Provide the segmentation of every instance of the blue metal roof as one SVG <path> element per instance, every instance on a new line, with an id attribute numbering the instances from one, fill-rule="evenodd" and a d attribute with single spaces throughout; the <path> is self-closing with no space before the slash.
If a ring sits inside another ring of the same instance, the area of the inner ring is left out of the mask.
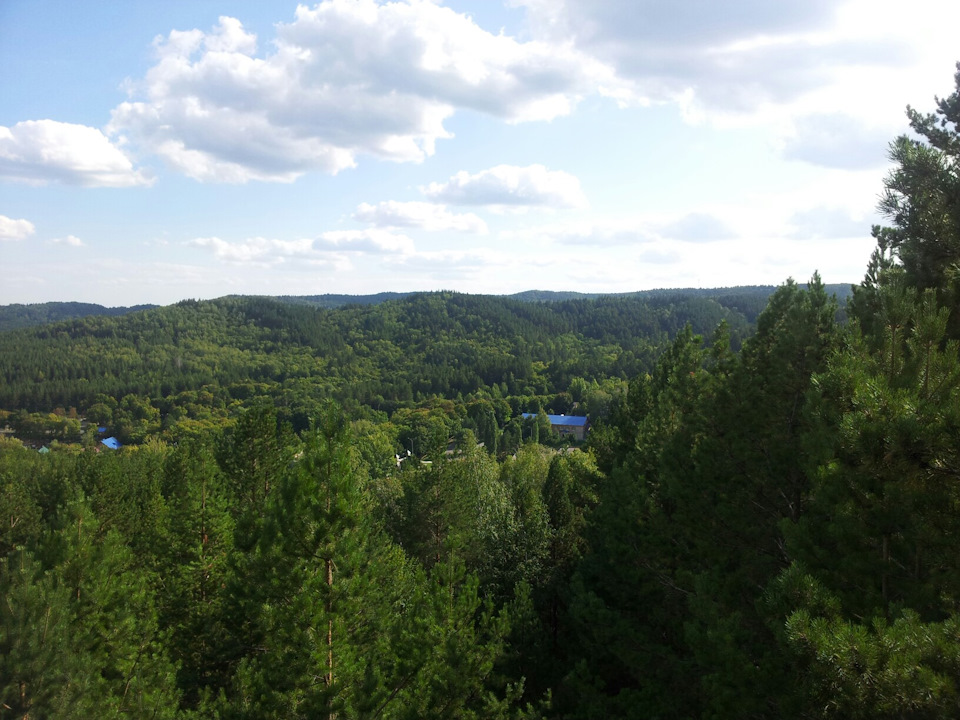
<path id="1" fill-rule="evenodd" d="M 110 437 L 105 439 L 100 442 L 108 448 L 115 450 L 122 447 L 121 443 L 114 437 Z"/>
<path id="2" fill-rule="evenodd" d="M 552 415 L 548 414 L 547 416 L 552 425 L 583 426 L 585 426 L 587 422 L 587 417 L 583 416 Z"/>
<path id="3" fill-rule="evenodd" d="M 571 416 L 546 414 L 551 425 L 559 425 L 581 427 L 586 426 L 588 419 L 584 416 Z M 536 413 L 522 413 L 522 418 L 525 419 L 536 416 Z"/>

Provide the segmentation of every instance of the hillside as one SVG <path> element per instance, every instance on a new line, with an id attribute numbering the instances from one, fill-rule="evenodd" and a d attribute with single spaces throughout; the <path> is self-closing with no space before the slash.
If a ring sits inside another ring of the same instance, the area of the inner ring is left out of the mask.
<path id="1" fill-rule="evenodd" d="M 678 299 L 692 297 L 712 298 L 721 304 L 742 313 L 752 322 L 776 288 L 768 285 L 705 289 L 694 288 L 645 290 L 629 293 L 583 293 L 568 291 L 553 291 L 531 290 L 497 297 L 525 302 L 559 302 L 569 300 L 587 300 L 620 297 L 654 298 L 667 297 Z M 0 307 L 0 332 L 95 315 L 118 316 L 145 309 L 154 309 L 157 305 L 139 305 L 128 307 L 107 307 L 97 304 L 73 302 L 50 302 L 37 304 L 13 304 Z M 369 295 L 328 294 L 297 296 L 228 296 L 224 299 L 259 297 L 276 300 L 282 303 L 308 306 L 326 309 L 335 309 L 347 306 L 375 305 L 394 300 L 401 300 L 416 293 L 383 292 Z M 851 292 L 850 284 L 825 285 L 827 293 L 836 295 L 842 307 Z"/>
<path id="2" fill-rule="evenodd" d="M 25 327 L 96 315 L 115 317 L 142 310 L 151 309 L 156 305 L 139 305 L 128 307 L 107 307 L 97 304 L 74 302 L 48 302 L 37 304 L 15 304 L 0 306 L 0 332 Z"/>
<path id="3" fill-rule="evenodd" d="M 329 310 L 264 298 L 240 297 L 188 302 L 119 317 L 93 316 L 0 334 L 0 409 L 47 410 L 57 406 L 87 408 L 101 395 L 119 398 L 129 394 L 157 399 L 213 387 L 231 401 L 264 394 L 288 405 L 305 406 L 329 397 L 353 407 L 366 405 L 385 410 L 431 397 L 454 397 L 495 386 L 502 395 L 541 396 L 565 390 L 574 376 L 599 381 L 609 377 L 625 379 L 649 369 L 666 343 L 688 322 L 697 333 L 710 335 L 719 322 L 726 321 L 735 345 L 750 331 L 746 316 L 710 298 L 612 296 L 589 300 L 567 300 L 550 303 L 526 303 L 501 297 L 435 293 L 414 295 L 373 305 L 352 305 Z"/>

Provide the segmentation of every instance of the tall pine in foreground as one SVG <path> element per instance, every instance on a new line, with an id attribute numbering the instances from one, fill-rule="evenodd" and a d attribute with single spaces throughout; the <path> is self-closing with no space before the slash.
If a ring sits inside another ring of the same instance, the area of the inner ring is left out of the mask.
<path id="1" fill-rule="evenodd" d="M 795 654 L 799 679 L 808 691 L 806 713 L 812 716 L 846 718 L 952 718 L 960 714 L 960 574 L 956 565 L 960 550 L 960 369 L 957 324 L 957 264 L 960 259 L 960 133 L 960 66 L 953 95 L 938 101 L 934 116 L 907 110 L 918 139 L 901 137 L 890 148 L 896 166 L 888 178 L 880 207 L 892 226 L 873 230 L 879 244 L 852 306 L 854 321 L 843 350 L 833 357 L 827 370 L 816 378 L 818 415 L 833 432 L 832 453 L 816 469 L 805 516 L 783 526 L 794 563 L 771 587 L 766 600 L 782 612 L 785 650 Z"/>
<path id="2" fill-rule="evenodd" d="M 651 377 L 640 378 L 632 385 L 621 424 L 620 448 L 589 529 L 591 550 L 581 565 L 573 608 L 584 662 L 569 677 L 601 691 L 582 693 L 575 711 L 582 715 L 686 717 L 703 714 L 721 717 L 752 717 L 785 711 L 775 694 L 788 676 L 772 634 L 756 603 L 758 592 L 788 564 L 778 523 L 801 514 L 807 479 L 803 462 L 810 430 L 806 405 L 811 376 L 823 368 L 834 342 L 836 306 L 816 276 L 805 291 L 790 281 L 775 293 L 739 357 L 731 355 L 722 327 L 708 350 L 688 331 L 680 334 Z"/>
<path id="3" fill-rule="evenodd" d="M 184 693 L 184 705 L 195 708 L 226 684 L 231 673 L 231 649 L 234 645 L 229 638 L 226 589 L 229 575 L 229 560 L 233 547 L 234 526 L 225 479 L 214 458 L 210 442 L 188 441 L 182 443 L 168 458 L 164 469 L 167 485 L 169 538 L 161 561 L 160 574 L 163 579 L 163 590 L 158 597 L 161 623 L 171 631 L 169 645 L 172 656 L 178 665 L 178 683 Z"/>
<path id="4" fill-rule="evenodd" d="M 362 482 L 351 461 L 347 424 L 338 411 L 330 410 L 305 438 L 303 450 L 277 478 L 263 517 L 262 529 L 255 549 L 259 600 L 251 623 L 260 645 L 241 662 L 220 711 L 225 718 L 440 717 L 492 717 L 508 713 L 514 696 L 494 672 L 509 628 L 506 615 L 484 605 L 476 578 L 466 574 L 456 557 L 440 560 L 428 574 L 371 524 L 372 513 Z"/>

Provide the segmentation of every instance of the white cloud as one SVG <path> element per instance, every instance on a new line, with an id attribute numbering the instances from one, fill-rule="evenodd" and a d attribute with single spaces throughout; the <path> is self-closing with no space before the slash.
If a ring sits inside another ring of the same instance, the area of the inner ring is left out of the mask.
<path id="1" fill-rule="evenodd" d="M 629 220 L 608 220 L 586 221 L 571 223 L 553 224 L 501 233 L 501 237 L 511 240 L 536 241 L 569 245 L 582 245 L 594 247 L 611 247 L 626 246 L 654 242 L 658 239 L 649 222 L 644 220 L 627 219 Z"/>
<path id="2" fill-rule="evenodd" d="M 794 159 L 826 167 L 842 169 L 861 169 L 882 167 L 888 163 L 887 149 L 894 134 L 887 128 L 871 127 L 857 118 L 837 113 L 822 113 L 798 118 L 794 124 L 794 135 L 784 140 L 783 155 L 786 159 Z"/>
<path id="3" fill-rule="evenodd" d="M 465 171 L 458 172 L 445 183 L 432 183 L 420 190 L 429 198 L 458 205 L 483 205 L 495 210 L 519 209 L 533 207 L 552 208 L 582 208 L 588 204 L 577 177 L 562 171 L 551 171 L 542 165 L 535 164 L 524 167 L 501 165 L 471 175 Z"/>
<path id="4" fill-rule="evenodd" d="M 635 0 L 508 0 L 513 5 L 526 8 L 529 34 L 544 42 L 566 42 L 612 67 L 621 83 L 616 94 L 621 101 L 636 103 L 676 103 L 689 123 L 709 122 L 720 127 L 766 124 L 788 139 L 785 148 L 791 157 L 831 167 L 860 168 L 882 164 L 887 140 L 904 129 L 903 107 L 926 102 L 934 94 L 949 91 L 951 70 L 956 59 L 955 29 L 960 23 L 960 4 L 931 0 L 919 0 L 905 13 L 901 3 L 890 0 L 814 0 L 798 3 L 740 0 L 706 3 L 701 0 Z M 863 137 L 850 134 L 857 122 L 869 131 Z"/>
<path id="5" fill-rule="evenodd" d="M 15 219 L 0 215 L 0 241 L 5 240 L 21 240 L 27 238 L 35 233 L 35 226 L 29 221 L 25 219 Z"/>
<path id="6" fill-rule="evenodd" d="M 637 0 L 628 4 L 620 0 L 512 0 L 528 10 L 531 30 L 539 37 L 556 41 L 565 40 L 615 67 L 620 76 L 633 84 L 634 98 L 656 101 L 676 101 L 689 93 L 704 106 L 736 112 L 753 109 L 764 102 L 785 102 L 824 82 L 830 65 L 862 63 L 867 53 L 872 64 L 892 66 L 902 59 L 904 45 L 875 38 L 865 44 L 860 39 L 828 34 L 837 25 L 837 0 L 812 0 L 802 3 L 772 3 L 767 0 L 731 0 L 721 3 L 705 3 L 698 0 L 677 0 L 668 4 L 655 0 Z"/>
<path id="7" fill-rule="evenodd" d="M 0 178 L 40 185 L 51 182 L 93 187 L 125 187 L 150 184 L 150 179 L 140 170 L 135 170 L 132 161 L 97 128 L 46 119 L 20 122 L 11 127 L 0 127 Z"/>
<path id="8" fill-rule="evenodd" d="M 331 231 L 323 233 L 314 245 L 317 250 L 333 250 L 357 252 L 376 254 L 390 254 L 407 255 L 414 252 L 414 243 L 410 238 L 402 234 L 394 233 L 379 229 L 368 229 L 356 231 Z"/>
<path id="9" fill-rule="evenodd" d="M 85 247 L 85 243 L 78 237 L 73 235 L 68 235 L 63 238 L 55 238 L 50 241 L 52 244 L 64 245 L 72 247 Z"/>
<path id="10" fill-rule="evenodd" d="M 828 239 L 861 238 L 870 236 L 872 225 L 881 221 L 876 217 L 858 217 L 848 209 L 839 207 L 819 206 L 797 212 L 789 220 L 794 229 L 790 236 L 799 240 L 808 239 Z"/>
<path id="11" fill-rule="evenodd" d="M 406 255 L 414 252 L 413 241 L 407 236 L 378 229 L 369 229 L 356 231 L 333 231 L 324 233 L 317 239 L 308 238 L 293 240 L 284 240 L 256 237 L 234 242 L 229 242 L 218 237 L 203 237 L 192 240 L 187 244 L 212 251 L 216 258 L 224 262 L 245 265 L 273 266 L 292 261 L 302 263 L 339 264 L 344 267 L 349 266 L 348 253 L 359 253 L 383 255 Z"/>
<path id="12" fill-rule="evenodd" d="M 737 234 L 725 222 L 714 215 L 707 212 L 692 212 L 677 219 L 660 225 L 658 229 L 659 234 L 663 237 L 689 242 L 706 242 L 733 239 Z"/>
<path id="13" fill-rule="evenodd" d="M 173 168 L 195 179 L 214 182 L 291 181 L 311 169 L 334 173 L 353 166 L 361 153 L 399 162 L 420 161 L 434 152 L 436 141 L 450 136 L 443 123 L 458 110 L 470 109 L 512 122 L 547 120 L 566 114 L 587 94 L 616 91 L 616 78 L 606 65 L 566 44 L 519 40 L 480 29 L 469 17 L 435 3 L 416 0 L 379 4 L 371 0 L 328 0 L 311 8 L 298 5 L 294 22 L 279 24 L 271 53 L 256 57 L 256 39 L 234 18 L 223 17 L 211 33 L 175 31 L 155 42 L 158 60 L 140 83 L 130 83 L 135 98 L 114 109 L 110 128 L 165 159 Z"/>
<path id="14" fill-rule="evenodd" d="M 218 25 L 214 27 L 211 33 L 202 38 L 204 46 L 208 52 L 239 53 L 250 55 L 256 54 L 257 48 L 256 36 L 244 30 L 241 21 L 227 16 L 220 16 Z"/>
<path id="15" fill-rule="evenodd" d="M 553 224 L 502 233 L 502 237 L 510 239 L 523 239 L 567 245 L 582 245 L 594 248 L 609 247 L 624 247 L 662 243 L 668 241 L 695 243 L 736 239 L 739 233 L 725 220 L 720 218 L 713 211 L 697 210 L 685 214 L 668 216 L 657 214 Z M 726 215 L 736 215 L 728 210 L 718 209 Z"/>
<path id="16" fill-rule="evenodd" d="M 191 245 L 212 250 L 217 259 L 226 262 L 242 264 L 252 263 L 266 265 L 270 265 L 283 262 L 288 258 L 308 255 L 312 252 L 313 240 L 309 239 L 286 241 L 256 237 L 239 242 L 228 242 L 218 237 L 204 237 L 190 241 Z"/>
<path id="17" fill-rule="evenodd" d="M 637 261 L 643 265 L 674 265 L 679 264 L 682 260 L 681 254 L 674 249 L 652 247 L 646 249 L 637 255 Z"/>
<path id="18" fill-rule="evenodd" d="M 433 231 L 452 230 L 471 233 L 486 234 L 488 230 L 486 223 L 474 213 L 455 214 L 448 211 L 444 205 L 424 202 L 407 202 L 385 201 L 374 205 L 362 203 L 352 217 L 357 220 L 385 228 L 410 227 Z"/>
<path id="19" fill-rule="evenodd" d="M 446 282 L 453 280 L 481 280 L 484 287 L 489 287 L 494 278 L 490 274 L 511 268 L 515 268 L 523 262 L 520 258 L 485 248 L 476 249 L 456 250 L 426 251 L 386 258 L 390 264 L 404 268 L 404 273 L 414 277 L 419 276 L 437 281 Z M 529 270 L 530 262 L 525 262 L 525 267 Z"/>

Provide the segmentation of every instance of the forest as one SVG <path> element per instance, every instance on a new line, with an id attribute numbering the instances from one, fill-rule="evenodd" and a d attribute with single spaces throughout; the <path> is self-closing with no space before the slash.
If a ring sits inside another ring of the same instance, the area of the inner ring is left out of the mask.
<path id="1" fill-rule="evenodd" d="M 451 293 L 426 293 L 387 301 L 331 309 L 273 298 L 235 297 L 203 302 L 193 301 L 118 317 L 92 316 L 0 333 L 0 407 L 13 414 L 8 422 L 21 439 L 81 440 L 79 424 L 63 422 L 82 416 L 94 425 L 107 426 L 125 445 L 161 432 L 165 440 L 227 424 L 242 405 L 261 400 L 272 403 L 297 432 L 304 430 L 326 400 L 336 400 L 353 420 L 365 418 L 378 423 L 444 401 L 457 407 L 454 416 L 464 419 L 469 403 L 484 402 L 497 413 L 498 432 L 524 412 L 570 412 L 576 404 L 580 411 L 601 419 L 628 379 L 652 369 L 658 355 L 686 323 L 702 334 L 725 322 L 734 345 L 739 345 L 773 289 L 757 288 L 717 296 L 607 297 L 547 303 Z"/>
<path id="2" fill-rule="evenodd" d="M 307 301 L 236 297 L 35 325 L 0 332 L 0 520 L 0 718 L 952 718 L 960 716 L 960 177 L 960 65 L 956 90 L 929 114 L 907 109 L 913 135 L 895 139 L 879 207 L 888 224 L 872 228 L 876 246 L 862 279 L 842 305 L 816 275 L 804 286 L 789 280 L 770 294 L 742 291 L 522 300 L 441 292 L 330 307 Z M 546 414 L 589 416 L 590 432 L 583 443 L 557 434 Z M 112 451 L 100 442 L 107 432 L 124 446 Z"/>

